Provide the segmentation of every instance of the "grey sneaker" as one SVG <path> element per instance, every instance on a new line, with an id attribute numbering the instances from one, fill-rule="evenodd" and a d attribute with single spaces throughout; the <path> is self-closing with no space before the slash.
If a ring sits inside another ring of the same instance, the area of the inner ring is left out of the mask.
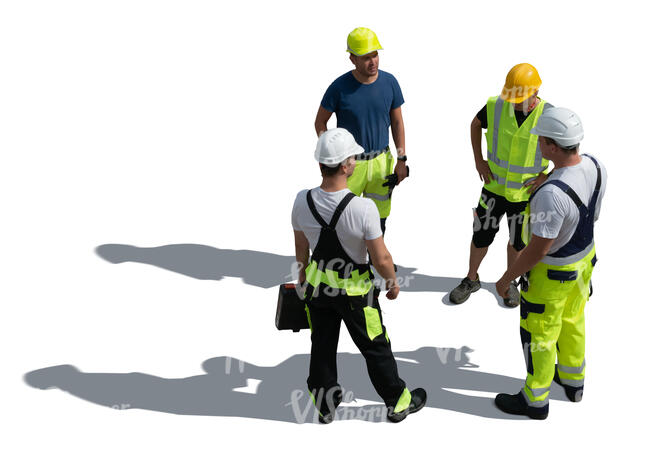
<path id="1" fill-rule="evenodd" d="M 481 288 L 480 279 L 477 274 L 477 280 L 473 281 L 466 277 L 464 278 L 458 286 L 451 291 L 449 298 L 452 303 L 456 304 L 460 304 L 466 301 L 472 293 L 477 291 Z"/>
<path id="2" fill-rule="evenodd" d="M 515 307 L 519 306 L 520 302 L 520 295 L 519 291 L 517 287 L 517 283 L 513 281 L 510 284 L 508 290 L 508 297 L 503 299 L 506 306 L 511 307 Z"/>

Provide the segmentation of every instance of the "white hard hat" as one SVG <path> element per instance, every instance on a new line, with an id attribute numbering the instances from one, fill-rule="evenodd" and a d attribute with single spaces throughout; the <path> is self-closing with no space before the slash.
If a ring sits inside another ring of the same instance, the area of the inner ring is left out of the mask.
<path id="1" fill-rule="evenodd" d="M 568 147 L 576 145 L 580 143 L 584 136 L 584 132 L 581 120 L 575 113 L 568 109 L 560 107 L 554 107 L 550 108 L 545 108 L 540 116 L 536 125 L 529 133 L 553 139 L 556 142 L 563 147 Z"/>
<path id="2" fill-rule="evenodd" d="M 344 128 L 335 128 L 326 131 L 321 134 L 318 140 L 314 156 L 318 162 L 330 167 L 335 167 L 349 157 L 364 152 L 364 148 L 357 144 L 352 134 Z"/>

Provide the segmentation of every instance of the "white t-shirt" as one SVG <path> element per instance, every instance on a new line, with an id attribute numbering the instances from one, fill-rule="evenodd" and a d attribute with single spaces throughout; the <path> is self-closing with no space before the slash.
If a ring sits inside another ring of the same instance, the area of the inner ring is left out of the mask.
<path id="1" fill-rule="evenodd" d="M 530 205 L 531 218 L 530 222 L 532 234 L 544 238 L 551 238 L 555 239 L 548 253 L 553 254 L 569 242 L 575 231 L 579 222 L 579 211 L 574 201 L 556 185 L 544 185 L 535 195 Z M 587 208 L 594 191 L 597 179 L 597 172 L 596 167 L 592 160 L 583 154 L 580 164 L 554 169 L 548 180 L 561 180 L 572 188 Z M 601 171 L 601 184 L 599 197 L 596 204 L 594 221 L 598 219 L 602 200 L 606 188 L 607 174 L 605 168 L 597 158 Z"/>
<path id="2" fill-rule="evenodd" d="M 335 230 L 344 250 L 355 263 L 360 264 L 367 263 L 367 249 L 364 241 L 378 239 L 382 234 L 378 209 L 372 200 L 358 197 L 354 197 L 350 202 L 341 215 L 336 225 Z M 310 211 L 306 197 L 308 190 L 301 190 L 296 197 L 292 212 L 292 225 L 294 230 L 301 231 L 305 234 L 309 242 L 312 253 L 316 246 L 321 230 L 321 226 Z M 318 187 L 312 190 L 312 197 L 316 209 L 325 222 L 329 223 L 337 206 L 351 190 L 347 188 L 336 192 L 327 192 Z"/>

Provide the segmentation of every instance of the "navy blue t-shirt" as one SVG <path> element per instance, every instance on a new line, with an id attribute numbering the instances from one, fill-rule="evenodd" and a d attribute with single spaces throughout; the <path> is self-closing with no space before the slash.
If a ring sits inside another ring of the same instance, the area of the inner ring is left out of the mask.
<path id="1" fill-rule="evenodd" d="M 321 102 L 321 106 L 327 110 L 336 113 L 338 127 L 347 129 L 354 137 L 358 144 L 362 146 L 366 152 L 385 149 L 389 144 L 390 111 L 401 106 L 405 102 L 398 82 L 392 74 L 379 70 L 377 79 L 372 84 L 363 84 L 356 80 L 351 71 L 344 74 L 336 79 L 327 89 Z"/>

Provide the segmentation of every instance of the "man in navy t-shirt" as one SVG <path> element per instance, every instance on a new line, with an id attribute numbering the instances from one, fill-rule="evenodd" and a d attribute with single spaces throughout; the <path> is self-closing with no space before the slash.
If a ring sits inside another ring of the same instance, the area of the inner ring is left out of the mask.
<path id="1" fill-rule="evenodd" d="M 401 106 L 404 102 L 400 86 L 393 75 L 378 69 L 378 50 L 382 49 L 374 32 L 366 28 L 357 28 L 348 35 L 348 51 L 355 69 L 340 76 L 329 86 L 324 95 L 315 120 L 315 126 L 318 136 L 327 129 L 327 123 L 332 113 L 336 113 L 337 127 L 347 129 L 364 149 L 364 153 L 357 156 L 357 164 L 353 174 L 348 180 L 348 188 L 357 195 L 367 197 L 374 201 L 380 213 L 382 231 L 385 232 L 385 222 L 390 212 L 392 189 L 407 176 L 404 127 L 401 111 Z M 389 126 L 392 130 L 393 140 L 397 149 L 398 159 L 396 166 L 389 148 Z"/>

